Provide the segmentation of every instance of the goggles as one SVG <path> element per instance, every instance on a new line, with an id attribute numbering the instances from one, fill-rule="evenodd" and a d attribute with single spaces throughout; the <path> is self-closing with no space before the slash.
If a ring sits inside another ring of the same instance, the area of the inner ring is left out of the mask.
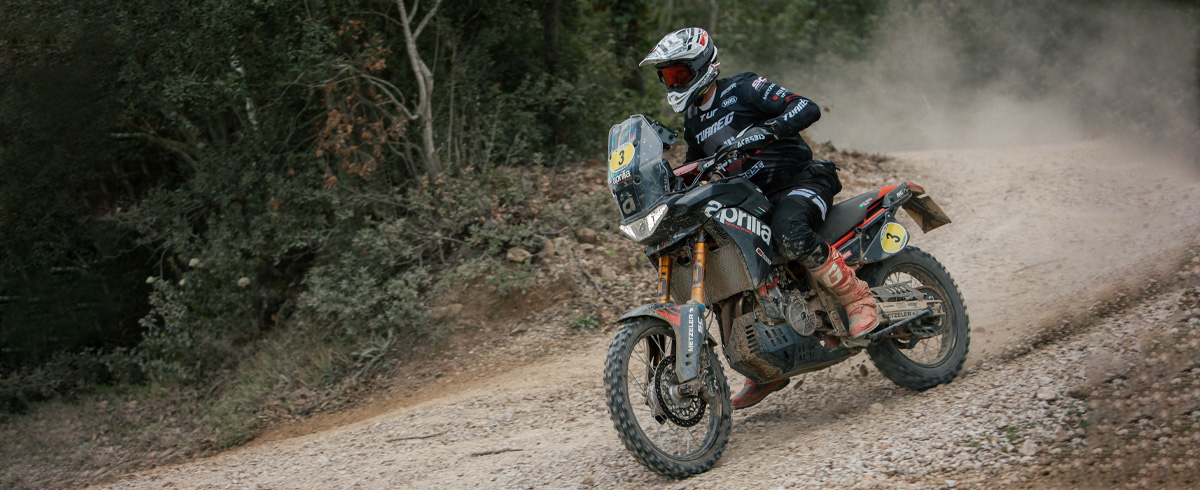
<path id="1" fill-rule="evenodd" d="M 695 72 L 687 65 L 681 64 L 663 68 L 658 70 L 660 82 L 664 84 L 671 89 L 679 89 L 686 88 L 689 83 L 695 78 Z"/>

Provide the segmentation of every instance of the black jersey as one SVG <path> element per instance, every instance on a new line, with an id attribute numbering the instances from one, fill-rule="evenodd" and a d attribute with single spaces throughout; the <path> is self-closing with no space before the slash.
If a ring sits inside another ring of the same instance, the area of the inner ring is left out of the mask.
<path id="1" fill-rule="evenodd" d="M 728 176 L 741 175 L 748 178 L 766 192 L 786 183 L 787 179 L 807 166 L 812 158 L 812 151 L 798 133 L 820 119 L 820 111 L 817 104 L 755 74 L 746 72 L 716 81 L 716 93 L 706 111 L 692 104 L 685 112 L 684 137 L 689 146 L 686 156 L 687 162 L 713 155 L 722 146 L 732 142 L 737 134 L 748 127 L 758 126 L 771 119 L 779 120 L 779 139 L 736 168 L 723 169 Z"/>

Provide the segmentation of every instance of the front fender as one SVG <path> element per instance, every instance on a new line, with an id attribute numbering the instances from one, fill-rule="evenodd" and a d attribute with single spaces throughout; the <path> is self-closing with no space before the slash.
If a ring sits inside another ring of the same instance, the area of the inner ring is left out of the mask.
<path id="1" fill-rule="evenodd" d="M 655 303 L 639 306 L 623 314 L 617 321 L 622 321 L 642 317 L 659 319 L 671 325 L 675 332 L 677 349 L 675 370 L 679 383 L 684 383 L 698 376 L 701 339 L 713 346 L 717 343 L 708 335 L 705 320 L 706 308 L 700 303 L 693 300 L 681 305 L 666 303 Z"/>

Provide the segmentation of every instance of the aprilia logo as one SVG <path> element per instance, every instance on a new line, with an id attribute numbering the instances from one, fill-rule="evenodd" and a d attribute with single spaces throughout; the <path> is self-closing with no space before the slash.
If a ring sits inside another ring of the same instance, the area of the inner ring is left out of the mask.
<path id="1" fill-rule="evenodd" d="M 734 227 L 751 234 L 756 235 L 769 244 L 772 236 L 772 231 L 770 227 L 752 215 L 738 208 L 721 208 L 721 204 L 717 201 L 713 200 L 708 202 L 704 210 L 705 215 L 727 225 Z"/>

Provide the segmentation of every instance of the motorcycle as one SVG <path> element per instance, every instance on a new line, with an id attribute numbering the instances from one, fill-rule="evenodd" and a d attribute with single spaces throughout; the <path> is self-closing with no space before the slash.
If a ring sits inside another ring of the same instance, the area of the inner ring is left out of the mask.
<path id="1" fill-rule="evenodd" d="M 880 326 L 860 340 L 849 336 L 847 315 L 833 293 L 821 286 L 800 264 L 788 263 L 774 251 L 769 223 L 770 201 L 747 178 L 725 176 L 722 171 L 753 156 L 747 149 L 724 148 L 711 157 L 673 169 L 663 156 L 678 136 L 661 123 L 637 114 L 610 129 L 608 186 L 621 212 L 620 230 L 640 246 L 659 272 L 656 302 L 634 308 L 619 318 L 619 327 L 607 353 L 604 376 L 608 409 L 621 441 L 642 465 L 669 478 L 684 478 L 709 470 L 722 455 L 731 431 L 730 389 L 715 349 L 720 344 L 727 366 L 757 383 L 766 383 L 833 366 L 865 350 L 879 371 L 898 386 L 920 391 L 952 381 L 962 369 L 969 346 L 968 316 L 961 294 L 948 272 L 932 255 L 908 245 L 908 231 L 895 217 L 904 208 L 925 233 L 951 222 L 921 186 L 904 181 L 833 204 L 818 231 L 869 285 L 882 311 Z"/>

